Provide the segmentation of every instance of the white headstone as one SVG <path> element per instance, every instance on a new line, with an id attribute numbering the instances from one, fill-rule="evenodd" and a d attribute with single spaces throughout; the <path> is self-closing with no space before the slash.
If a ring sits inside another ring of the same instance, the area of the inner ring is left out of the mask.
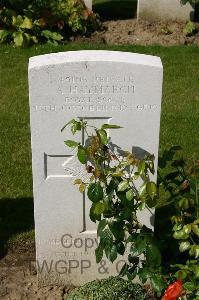
<path id="1" fill-rule="evenodd" d="M 125 128 L 111 131 L 112 140 L 124 149 L 130 151 L 134 150 L 139 153 L 144 150 L 155 154 L 157 167 L 162 84 L 162 65 L 159 57 L 122 52 L 102 51 L 76 51 L 39 56 L 30 58 L 29 69 L 29 81 L 31 125 L 32 159 L 34 194 L 37 267 L 40 283 L 72 283 L 76 285 L 99 278 L 106 277 L 117 273 L 123 262 L 121 256 L 120 261 L 112 265 L 106 261 L 105 267 L 95 264 L 95 255 L 94 251 L 97 245 L 96 234 L 96 225 L 89 220 L 89 212 L 90 202 L 85 195 L 80 194 L 77 187 L 73 185 L 74 178 L 81 178 L 85 176 L 82 167 L 74 157 L 74 150 L 71 150 L 64 145 L 64 140 L 75 138 L 67 130 L 61 133 L 62 126 L 73 118 L 82 118 L 98 126 L 104 123 L 117 124 Z M 141 217 L 147 226 L 153 228 L 153 214 L 147 211 Z M 83 138 L 80 132 L 77 140 Z"/>
<path id="2" fill-rule="evenodd" d="M 90 8 L 88 9 L 92 10 L 92 0 L 84 0 L 84 2 L 87 8 Z"/>
<path id="3" fill-rule="evenodd" d="M 160 20 L 170 20 L 187 21 L 193 18 L 194 10 L 192 6 L 188 3 L 186 5 L 182 5 L 180 1 L 181 0 L 138 0 L 137 15 L 138 20 L 139 19 L 152 20 L 162 19 Z"/>

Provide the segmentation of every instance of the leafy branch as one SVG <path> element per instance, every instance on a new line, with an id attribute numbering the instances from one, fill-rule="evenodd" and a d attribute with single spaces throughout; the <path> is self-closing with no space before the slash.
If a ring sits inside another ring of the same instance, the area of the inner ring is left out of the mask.
<path id="1" fill-rule="evenodd" d="M 94 222 L 98 222 L 97 228 L 97 232 L 99 243 L 95 252 L 97 264 L 101 261 L 104 255 L 113 263 L 120 255 L 122 255 L 129 249 L 127 262 L 123 267 L 121 271 L 121 275 L 126 276 L 131 280 L 138 276 L 144 284 L 148 279 L 159 296 L 166 285 L 161 273 L 161 255 L 157 245 L 153 231 L 141 223 L 138 217 L 138 212 L 147 209 L 153 209 L 158 203 L 158 192 L 156 184 L 150 178 L 155 173 L 154 164 L 154 156 L 149 154 L 139 160 L 132 152 L 125 151 L 114 145 L 108 135 L 107 130 L 123 129 L 116 125 L 104 124 L 99 128 L 90 125 L 83 119 L 76 120 L 72 119 L 62 128 L 62 132 L 69 126 L 73 135 L 82 130 L 86 137 L 84 143 L 81 141 L 68 140 L 64 143 L 69 147 L 77 151 L 77 157 L 80 163 L 85 165 L 85 172 L 89 173 L 90 177 L 90 182 L 85 182 L 81 179 L 76 179 L 74 183 L 79 186 L 80 192 L 86 192 L 89 199 L 92 203 L 90 211 L 90 219 Z"/>

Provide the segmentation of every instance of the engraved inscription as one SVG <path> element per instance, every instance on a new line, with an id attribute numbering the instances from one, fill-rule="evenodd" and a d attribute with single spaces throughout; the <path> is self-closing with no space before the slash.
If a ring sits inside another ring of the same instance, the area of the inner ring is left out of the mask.
<path id="1" fill-rule="evenodd" d="M 50 112 L 54 113 L 63 112 L 73 112 L 78 113 L 85 112 L 120 112 L 131 111 L 142 112 L 146 111 L 151 112 L 155 112 L 158 107 L 154 103 L 148 104 L 144 103 L 138 104 L 134 103 L 134 95 L 136 92 L 134 74 L 109 76 L 103 76 L 99 74 L 95 74 L 89 78 L 86 76 L 75 76 L 67 75 L 58 79 L 58 84 L 57 91 L 59 96 L 60 94 L 59 104 L 51 103 L 47 105 L 42 104 L 34 105 L 32 110 L 35 112 Z"/>
<path id="2" fill-rule="evenodd" d="M 114 105 L 112 104 L 96 104 L 98 105 L 90 104 L 83 104 L 72 104 L 73 103 L 66 105 L 67 104 L 61 105 L 50 104 L 48 105 L 41 105 L 43 104 L 33 106 L 33 111 L 36 112 L 65 112 L 69 111 L 76 112 L 111 112 L 118 111 L 122 112 L 128 110 L 141 112 L 142 111 L 154 112 L 157 110 L 158 106 L 154 104 L 145 104 L 133 105 L 129 107 L 125 104 Z"/>
<path id="3" fill-rule="evenodd" d="M 125 111 L 129 106 L 126 96 L 132 98 L 135 92 L 135 88 L 134 79 L 132 74 L 125 76 L 101 76 L 100 74 L 96 74 L 88 78 L 85 76 L 68 76 L 60 78 L 59 83 L 57 90 L 64 102 L 60 110 L 65 111 L 97 111 L 109 112 L 116 111 Z"/>
<path id="4" fill-rule="evenodd" d="M 117 94 L 134 93 L 135 87 L 132 85 L 90 85 L 70 85 L 69 89 L 69 93 L 72 94 L 81 94 L 85 95 L 96 94 Z M 63 96 L 64 94 L 60 88 L 59 89 L 61 92 Z"/>

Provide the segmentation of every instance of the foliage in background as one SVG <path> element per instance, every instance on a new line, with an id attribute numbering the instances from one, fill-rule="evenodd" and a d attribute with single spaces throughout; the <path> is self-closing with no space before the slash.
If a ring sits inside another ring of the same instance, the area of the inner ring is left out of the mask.
<path id="1" fill-rule="evenodd" d="M 147 299 L 145 293 L 139 284 L 134 284 L 130 282 L 124 280 L 119 277 L 109 277 L 111 278 L 100 280 L 96 280 L 92 282 L 86 284 L 81 287 L 74 290 L 70 294 L 66 299 L 69 300 L 84 300 L 88 299 L 93 300 L 125 300 L 129 299 L 139 300 L 143 300 Z"/>
<path id="2" fill-rule="evenodd" d="M 199 299 L 199 199 L 198 195 L 199 191 L 199 161 L 189 162 L 182 158 L 176 157 L 176 154 L 181 150 L 180 147 L 172 147 L 169 151 L 165 151 L 159 161 L 159 187 L 164 189 L 167 199 L 164 199 L 164 203 L 168 205 L 173 205 L 173 216 L 171 217 L 172 227 L 172 235 L 169 242 L 172 243 L 172 236 L 178 242 L 179 252 L 183 254 L 183 256 L 179 255 L 178 260 L 175 265 L 171 266 L 176 270 L 175 277 L 183 282 L 183 286 L 189 299 Z M 163 176 L 161 173 L 165 168 L 169 168 L 170 172 Z"/>
<path id="3" fill-rule="evenodd" d="M 191 21 L 189 21 L 186 25 L 183 31 L 184 35 L 189 36 L 190 36 L 194 35 L 197 31 L 195 24 Z"/>
<path id="4" fill-rule="evenodd" d="M 82 130 L 84 131 L 86 138 L 85 144 L 70 140 L 65 141 L 65 144 L 72 149 L 77 149 L 77 156 L 80 162 L 85 165 L 88 174 L 90 174 L 90 179 L 86 182 L 76 178 L 74 184 L 78 184 L 80 193 L 86 192 L 92 203 L 90 211 L 90 219 L 94 222 L 99 222 L 97 232 L 99 240 L 99 244 L 96 250 L 96 260 L 98 264 L 102 260 L 104 255 L 113 263 L 119 255 L 123 255 L 128 248 L 129 250 L 128 259 L 121 271 L 121 276 L 126 276 L 132 281 L 137 275 L 143 284 L 150 280 L 152 287 L 159 296 L 166 286 L 166 283 L 161 275 L 161 257 L 153 231 L 140 223 L 138 216 L 138 212 L 145 209 L 151 211 L 156 206 L 158 197 L 156 184 L 150 178 L 154 171 L 154 156 L 149 154 L 141 159 L 136 158 L 134 154 L 124 151 L 114 144 L 108 137 L 107 130 L 111 129 L 115 130 L 121 128 L 117 125 L 103 124 L 100 129 L 89 125 L 86 121 L 73 119 L 66 124 L 63 129 L 70 124 L 72 134 Z"/>
<path id="5" fill-rule="evenodd" d="M 25 46 L 31 44 L 31 43 L 48 42 L 56 44 L 67 39 L 70 35 L 79 33 L 86 34 L 98 28 L 99 24 L 98 17 L 93 12 L 86 8 L 83 0 L 36 0 L 24 2 L 20 0 L 16 1 L 10 0 L 2 0 L 0 7 L 0 43 L 9 42 L 7 43 L 13 42 L 16 47 Z"/>

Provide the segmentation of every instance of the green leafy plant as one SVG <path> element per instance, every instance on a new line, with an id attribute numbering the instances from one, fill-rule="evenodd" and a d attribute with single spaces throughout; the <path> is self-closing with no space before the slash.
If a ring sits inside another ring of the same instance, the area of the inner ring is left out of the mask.
<path id="1" fill-rule="evenodd" d="M 130 299 L 139 300 L 143 300 L 147 299 L 145 292 L 139 284 L 134 284 L 125 280 L 124 280 L 119 277 L 109 277 L 109 278 L 101 280 L 96 280 L 86 284 L 81 287 L 77 288 L 70 293 L 70 294 L 66 296 L 66 299 L 71 300 L 84 300 L 88 299 L 99 300 L 123 300 Z"/>
<path id="2" fill-rule="evenodd" d="M 186 25 L 183 31 L 184 35 L 188 36 L 192 36 L 193 35 L 197 32 L 195 24 L 193 22 L 189 21 Z"/>
<path id="3" fill-rule="evenodd" d="M 198 195 L 199 189 L 199 162 L 197 161 L 190 163 L 182 158 L 176 158 L 176 152 L 178 153 L 182 149 L 179 147 L 172 147 L 169 151 L 165 151 L 162 157 L 159 161 L 159 165 L 161 169 L 159 169 L 159 184 L 165 190 L 167 199 L 166 204 L 173 205 L 173 211 L 176 213 L 171 217 L 172 227 L 172 236 L 177 241 L 179 248 L 179 252 L 178 261 L 180 261 L 171 267 L 176 269 L 175 277 L 183 281 L 183 286 L 189 299 L 198 299 L 199 295 L 199 199 Z M 167 167 L 170 171 L 164 176 L 160 174 L 160 171 Z"/>
<path id="4" fill-rule="evenodd" d="M 37 43 L 38 41 L 37 37 L 34 33 L 34 25 L 31 19 L 30 19 L 26 16 L 17 15 L 14 11 L 4 8 L 0 11 L 0 24 L 4 29 L 0 29 L 0 41 L 1 43 L 5 42 L 9 42 L 13 41 L 16 46 L 19 47 L 27 45 L 32 41 L 33 43 Z"/>
<path id="5" fill-rule="evenodd" d="M 16 1 L 3 1 L 3 3 L 0 7 L 0 43 L 14 43 L 15 46 L 19 47 L 28 45 L 32 43 L 45 42 L 56 44 L 64 41 L 71 35 L 83 33 L 83 35 L 98 28 L 99 26 L 99 19 L 94 13 L 86 8 L 84 2 L 80 0 L 75 1 L 71 0 L 53 0 L 49 1 L 43 0 L 35 0 L 22 5 L 20 0 L 15 2 Z"/>
<path id="6" fill-rule="evenodd" d="M 96 250 L 96 260 L 98 264 L 101 261 L 104 255 L 113 263 L 119 255 L 123 255 L 128 247 L 128 260 L 121 270 L 121 275 L 126 276 L 132 281 L 137 275 L 144 284 L 148 279 L 156 293 L 160 295 L 166 286 L 166 283 L 161 274 L 161 257 L 153 231 L 140 222 L 138 216 L 138 212 L 144 210 L 151 210 L 156 206 L 158 198 L 158 193 L 156 183 L 150 180 L 150 175 L 154 173 L 154 156 L 149 154 L 139 160 L 133 153 L 120 149 L 119 146 L 113 144 L 111 140 L 108 136 L 107 130 L 122 130 L 120 126 L 107 124 L 103 124 L 99 129 L 90 125 L 82 119 L 78 120 L 72 119 L 62 128 L 62 132 L 69 125 L 72 133 L 73 134 L 82 130 L 87 139 L 83 145 L 81 142 L 70 140 L 64 141 L 67 146 L 77 151 L 77 157 L 81 164 L 85 164 L 85 169 L 90 176 L 90 180 L 87 183 L 80 179 L 76 179 L 74 183 L 78 185 L 80 192 L 86 192 L 88 197 L 92 203 L 90 211 L 90 219 L 94 222 L 98 222 L 97 232 L 99 240 L 99 244 Z"/>

